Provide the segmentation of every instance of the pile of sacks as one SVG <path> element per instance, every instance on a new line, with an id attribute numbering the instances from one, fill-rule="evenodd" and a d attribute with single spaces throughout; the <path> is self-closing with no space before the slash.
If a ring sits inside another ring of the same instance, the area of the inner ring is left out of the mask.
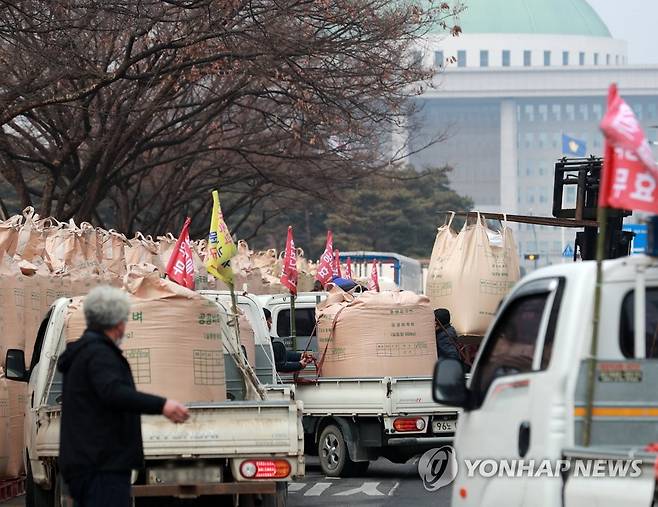
<path id="1" fill-rule="evenodd" d="M 156 267 L 155 280 L 163 275 L 176 241 L 171 234 L 156 239 L 138 234 L 130 240 L 116 231 L 107 231 L 88 224 L 62 223 L 52 218 L 41 218 L 29 207 L 22 214 L 0 223 L 0 357 L 5 358 L 6 350 L 11 348 L 25 350 L 26 360 L 29 366 L 40 325 L 50 306 L 57 298 L 83 296 L 96 285 L 105 284 L 120 287 L 131 265 L 148 264 Z M 24 472 L 22 459 L 24 414 L 27 386 L 23 383 L 7 381 L 3 372 L 0 376 L 0 477 L 15 477 Z M 263 273 L 252 264 L 256 257 L 243 244 L 236 263 L 236 285 L 247 283 L 247 290 L 258 289 L 274 292 L 279 284 L 265 279 Z M 204 267 L 205 241 L 194 242 L 194 252 L 197 275 L 197 289 L 222 288 L 221 283 L 208 276 Z M 278 259 L 263 271 L 274 270 Z M 248 349 L 254 346 L 247 344 Z"/>
<path id="2" fill-rule="evenodd" d="M 452 317 L 452 324 L 459 335 L 483 336 L 495 314 L 501 301 L 520 278 L 520 266 L 518 252 L 511 230 L 503 222 L 501 231 L 490 230 L 478 212 L 475 222 L 465 221 L 463 228 L 458 233 L 452 229 L 453 214 L 445 225 L 439 227 L 431 256 L 428 272 L 425 292 L 430 299 L 434 308 L 448 308 Z"/>
<path id="3" fill-rule="evenodd" d="M 431 376 L 437 359 L 434 325 L 434 314 L 428 298 L 409 291 L 398 290 L 377 292 L 369 291 L 354 295 L 335 287 L 331 289 L 326 300 L 319 304 L 316 310 L 320 375 L 325 377 L 386 376 Z"/>

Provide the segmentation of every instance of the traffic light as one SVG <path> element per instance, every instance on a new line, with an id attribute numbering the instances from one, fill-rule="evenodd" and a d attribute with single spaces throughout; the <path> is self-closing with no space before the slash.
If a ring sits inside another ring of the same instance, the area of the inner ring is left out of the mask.
<path id="1" fill-rule="evenodd" d="M 534 261 L 538 260 L 540 258 L 540 254 L 536 254 L 532 253 L 534 254 L 525 254 L 524 256 L 525 260 Z"/>

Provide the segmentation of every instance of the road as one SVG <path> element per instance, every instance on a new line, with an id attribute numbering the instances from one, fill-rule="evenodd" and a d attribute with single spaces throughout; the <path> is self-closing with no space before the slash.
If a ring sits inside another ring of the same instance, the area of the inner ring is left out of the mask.
<path id="1" fill-rule="evenodd" d="M 449 505 L 450 487 L 431 493 L 424 489 L 415 464 L 411 463 L 403 465 L 393 464 L 384 459 L 373 462 L 365 476 L 359 478 L 341 479 L 326 478 L 322 473 L 316 457 L 307 457 L 306 476 L 303 481 L 292 484 L 289 488 L 289 506 L 294 507 L 310 506 L 321 507 L 360 506 L 376 507 L 383 506 L 406 506 L 410 507 L 423 506 L 443 507 Z"/>
<path id="2" fill-rule="evenodd" d="M 449 505 L 450 488 L 446 488 L 434 493 L 427 492 L 423 487 L 414 462 L 403 465 L 393 464 L 383 458 L 373 463 L 364 477 L 345 479 L 334 479 L 325 477 L 321 471 L 317 458 L 307 457 L 306 475 L 304 480 L 291 484 L 289 488 L 289 507 L 326 507 L 360 506 L 375 507 L 385 506 L 396 507 L 419 507 L 423 506 L 442 507 Z M 25 507 L 24 498 L 19 498 L 6 503 L 1 503 L 2 507 Z"/>

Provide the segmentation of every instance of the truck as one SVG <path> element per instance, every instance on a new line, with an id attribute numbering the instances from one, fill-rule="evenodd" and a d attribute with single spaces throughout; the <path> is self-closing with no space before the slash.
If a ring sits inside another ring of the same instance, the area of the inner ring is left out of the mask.
<path id="1" fill-rule="evenodd" d="M 292 399 L 291 390 L 282 388 L 267 390 L 259 386 L 252 386 L 265 393 L 265 399 L 190 404 L 190 419 L 186 424 L 174 425 L 161 416 L 142 416 L 142 425 L 145 459 L 145 467 L 132 473 L 132 492 L 137 505 L 165 505 L 177 498 L 194 498 L 215 495 L 231 495 L 235 505 L 242 505 L 256 497 L 261 497 L 261 504 L 280 507 L 286 505 L 288 481 L 304 476 L 304 463 L 301 403 Z M 67 505 L 64 484 L 58 472 L 58 460 L 61 407 L 62 378 L 56 367 L 58 358 L 65 348 L 65 325 L 67 310 L 73 299 L 61 298 L 54 302 L 40 327 L 30 365 L 25 365 L 24 350 L 10 349 L 6 353 L 5 371 L 8 379 L 28 383 L 28 389 L 25 424 L 25 461 L 27 473 L 27 507 L 56 507 Z M 244 366 L 244 358 L 239 349 L 228 346 L 237 365 Z M 217 332 L 228 333 L 227 321 L 229 316 L 224 313 Z M 249 383 L 254 376 L 247 376 L 244 381 Z M 224 346 L 232 342 L 228 339 L 223 339 Z"/>
<path id="2" fill-rule="evenodd" d="M 603 261 L 601 265 L 600 308 L 597 326 L 598 339 L 594 339 L 597 262 L 589 261 L 541 268 L 521 280 L 502 304 L 484 339 L 468 379 L 459 361 L 440 360 L 435 371 L 433 389 L 435 401 L 462 408 L 454 443 L 455 463 L 452 506 L 498 506 L 503 497 L 507 506 L 655 506 L 656 422 L 658 418 L 658 363 L 658 259 L 642 255 Z M 553 466 L 553 473 L 538 474 L 534 466 Z M 590 471 L 603 462 L 603 476 Z M 474 467 L 477 461 L 488 463 L 486 471 Z M 518 473 L 506 473 L 510 466 Z M 616 466 L 625 472 L 614 472 Z"/>
<path id="3" fill-rule="evenodd" d="M 303 402 L 303 423 L 306 453 L 318 456 L 323 473 L 331 477 L 358 475 L 365 473 L 371 461 L 384 457 L 396 463 L 403 463 L 427 450 L 453 441 L 459 409 L 453 406 L 437 404 L 431 398 L 432 377 L 363 377 L 355 376 L 350 378 L 318 377 L 314 369 L 308 368 L 295 387 L 295 398 Z M 290 295 L 258 296 L 261 302 L 272 314 L 272 339 L 284 341 L 289 348 L 297 348 L 298 352 L 308 351 L 319 354 L 315 329 L 315 305 L 326 297 L 326 293 L 298 293 L 295 302 L 295 319 L 297 335 L 296 340 L 290 339 Z M 283 382 L 292 382 L 291 378 L 284 378 Z"/>

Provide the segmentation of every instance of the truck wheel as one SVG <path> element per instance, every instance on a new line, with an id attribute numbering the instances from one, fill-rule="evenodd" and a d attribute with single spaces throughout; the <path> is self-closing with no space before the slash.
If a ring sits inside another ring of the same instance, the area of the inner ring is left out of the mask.
<path id="1" fill-rule="evenodd" d="M 355 462 L 351 460 L 344 437 L 340 429 L 335 425 L 328 425 L 321 433 L 318 444 L 318 452 L 321 468 L 324 474 L 329 477 L 348 477 L 360 475 L 368 469 L 369 462 Z"/>
<path id="2" fill-rule="evenodd" d="M 288 487 L 287 483 L 280 482 L 276 484 L 277 489 L 276 493 L 269 495 L 264 495 L 261 500 L 260 507 L 285 507 L 289 504 L 287 503 L 288 495 Z"/>
<path id="3" fill-rule="evenodd" d="M 30 460 L 28 456 L 26 470 L 26 507 L 53 507 L 54 503 L 54 498 L 53 491 L 44 489 L 35 484 L 32 473 Z"/>

